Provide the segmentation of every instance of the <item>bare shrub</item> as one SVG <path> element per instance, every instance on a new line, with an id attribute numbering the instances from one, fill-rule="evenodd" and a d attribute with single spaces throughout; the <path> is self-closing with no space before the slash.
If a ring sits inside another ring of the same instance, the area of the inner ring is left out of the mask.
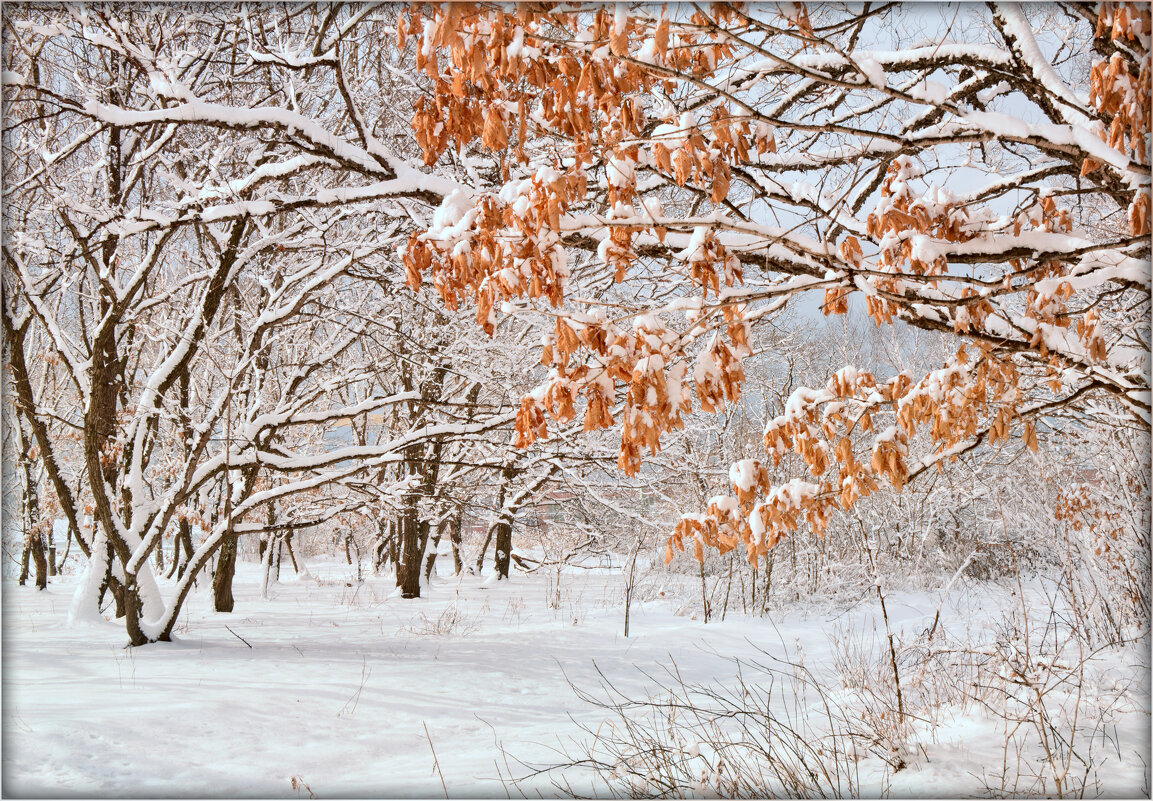
<path id="1" fill-rule="evenodd" d="M 421 611 L 417 621 L 405 629 L 416 636 L 441 637 L 458 636 L 463 637 L 473 633 L 479 628 L 480 622 L 476 616 L 469 615 L 460 610 L 457 604 L 453 603 L 440 612 L 436 617 L 430 617 Z"/>
<path id="2" fill-rule="evenodd" d="M 801 664 L 766 657 L 775 664 L 740 663 L 737 680 L 724 687 L 685 683 L 673 661 L 654 695 L 637 699 L 620 692 L 603 674 L 599 692 L 573 687 L 580 699 L 607 712 L 607 720 L 595 729 L 582 726 L 588 737 L 563 754 L 558 764 L 530 769 L 529 774 L 507 781 L 512 787 L 547 773 L 558 791 L 572 795 L 578 772 L 589 772 L 599 794 L 615 797 L 673 797 L 720 796 L 741 798 L 764 797 L 844 797 L 858 794 L 860 787 L 856 768 L 862 748 L 869 738 L 843 718 L 825 690 Z"/>

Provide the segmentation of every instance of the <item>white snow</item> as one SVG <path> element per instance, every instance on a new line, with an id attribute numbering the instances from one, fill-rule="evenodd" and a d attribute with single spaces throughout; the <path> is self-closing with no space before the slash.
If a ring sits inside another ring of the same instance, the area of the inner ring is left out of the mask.
<path id="1" fill-rule="evenodd" d="M 654 592 L 631 608 L 631 637 L 622 638 L 623 573 L 618 569 L 566 569 L 561 606 L 549 602 L 556 590 L 544 572 L 495 583 L 485 576 L 458 579 L 443 574 L 418 600 L 396 598 L 391 576 L 356 581 L 353 567 L 328 559 L 311 559 L 308 573 L 294 579 L 289 568 L 261 600 L 258 564 L 239 562 L 234 613 L 212 614 L 208 586 L 193 594 L 172 642 L 125 650 L 122 626 L 99 619 L 81 629 L 67 626 L 66 612 L 79 577 L 60 576 L 45 591 L 5 586 L 5 719 L 11 733 L 3 753 L 6 792 L 16 795 L 172 795 L 188 792 L 237 797 L 297 797 L 292 781 L 323 797 L 495 797 L 510 789 L 501 780 L 526 775 L 515 760 L 551 764 L 557 747 L 605 724 L 605 712 L 578 700 L 572 686 L 597 694 L 602 675 L 635 697 L 655 691 L 653 681 L 674 665 L 685 682 L 731 687 L 738 669 L 732 658 L 753 662 L 800 658 L 814 674 L 832 681 L 836 631 L 851 631 L 863 643 L 876 638 L 880 609 L 870 600 L 848 611 L 799 607 L 762 619 L 730 609 L 723 623 L 685 618 Z M 895 775 L 863 748 L 858 766 L 863 795 L 878 794 L 883 779 L 896 796 L 952 796 L 979 793 L 986 766 L 1000 764 L 1003 732 L 976 708 L 934 710 L 935 726 L 919 723 L 914 733 L 921 745 L 902 754 L 909 766 Z M 889 594 L 889 622 L 909 641 L 929 626 L 940 603 L 942 626 L 960 633 L 992 625 L 1002 605 L 1015 603 L 1005 589 L 961 582 L 946 598 L 931 592 Z M 1142 784 L 1141 733 L 1149 731 L 1148 709 L 1122 704 L 1114 718 L 1118 747 L 1100 750 L 1104 793 L 1132 796 Z M 1109 651 L 1091 673 L 1121 686 L 1141 672 L 1130 652 Z M 518 786 L 528 796 L 556 793 L 544 774 Z M 575 790 L 591 791 L 587 772 L 565 773 Z M 686 755 L 713 751 L 691 735 L 684 745 Z M 780 488 L 784 495 L 805 494 L 800 485 Z M 765 534 L 755 515 L 750 523 L 758 540 Z M 850 693 L 831 690 L 833 700 L 850 701 Z M 780 702 L 793 705 L 785 679 Z M 678 576 L 656 573 L 663 586 Z M 760 678 L 745 664 L 745 681 Z M 736 500 L 717 499 L 727 510 Z"/>
<path id="2" fill-rule="evenodd" d="M 614 157 L 609 160 L 607 167 L 607 177 L 609 185 L 620 187 L 629 187 L 635 180 L 635 168 L 636 162 L 630 158 Z"/>
<path id="3" fill-rule="evenodd" d="M 465 216 L 467 212 L 473 209 L 473 203 L 463 191 L 457 190 L 443 198 L 441 205 L 435 211 L 433 216 L 432 229 L 438 231 L 456 226 Z"/>
<path id="4" fill-rule="evenodd" d="M 881 88 L 885 87 L 887 83 L 886 73 L 882 65 L 874 59 L 870 57 L 861 57 L 854 60 L 855 65 L 865 77 L 869 84 L 876 87 Z"/>
<path id="5" fill-rule="evenodd" d="M 759 461 L 752 459 L 743 459 L 736 462 L 730 467 L 729 475 L 731 483 L 742 492 L 748 492 L 756 485 L 756 468 Z"/>
<path id="6" fill-rule="evenodd" d="M 662 599 L 633 603 L 630 638 L 621 636 L 623 575 L 617 570 L 568 570 L 560 609 L 547 603 L 554 590 L 543 572 L 503 582 L 443 576 L 416 601 L 394 597 L 391 576 L 357 582 L 343 562 L 313 558 L 308 577 L 283 576 L 261 600 L 257 564 L 241 561 L 235 586 L 238 604 L 233 614 L 212 614 L 207 587 L 193 595 L 173 642 L 125 650 L 123 628 L 111 623 L 69 629 L 64 614 L 78 577 L 62 577 L 43 592 L 6 586 L 5 717 L 11 733 L 2 757 L 7 793 L 168 796 L 209 787 L 218 796 L 296 797 L 293 779 L 321 797 L 431 797 L 445 794 L 433 765 L 432 744 L 449 797 L 500 796 L 515 759 L 545 764 L 555 761 L 554 747 L 604 724 L 604 712 L 578 700 L 571 686 L 596 693 L 602 674 L 627 693 L 643 696 L 672 661 L 686 682 L 730 687 L 738 671 L 730 656 L 750 661 L 801 658 L 817 676 L 831 677 L 835 631 L 852 631 L 863 641 L 876 635 L 880 612 L 872 601 L 828 614 L 800 607 L 765 620 L 730 610 L 723 623 L 682 618 Z M 908 767 L 889 778 L 893 795 L 954 796 L 979 792 L 983 768 L 1000 763 L 1002 738 L 995 721 L 974 710 L 938 709 L 936 727 L 919 724 L 920 749 L 904 754 Z M 1143 768 L 1136 754 L 1149 725 L 1148 710 L 1124 707 L 1118 721 L 1119 753 L 1102 751 L 1104 792 L 1116 795 L 1137 792 Z M 945 602 L 940 625 L 963 631 L 993 617 L 1009 591 L 963 583 Z M 892 593 L 888 599 L 889 620 L 907 640 L 930 625 L 941 597 L 927 593 Z M 1123 683 L 1138 671 L 1128 653 L 1110 652 L 1102 678 Z M 879 793 L 883 764 L 864 753 L 858 766 L 864 795 Z M 556 793 L 545 775 L 519 786 L 528 795 Z M 573 788 L 590 790 L 588 773 L 568 772 Z M 703 753 L 712 746 L 689 738 L 684 753 Z M 764 533 L 754 514 L 751 524 L 758 541 Z M 511 755 L 506 766 L 497 743 Z M 744 666 L 745 680 L 758 678 Z"/>

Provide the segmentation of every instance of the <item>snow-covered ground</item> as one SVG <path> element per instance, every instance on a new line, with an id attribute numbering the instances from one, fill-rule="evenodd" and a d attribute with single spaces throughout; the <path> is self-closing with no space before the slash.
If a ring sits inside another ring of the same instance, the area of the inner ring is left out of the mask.
<path id="1" fill-rule="evenodd" d="M 633 605 L 630 638 L 623 638 L 623 579 L 611 570 L 575 570 L 556 593 L 555 576 L 515 574 L 511 582 L 442 578 L 419 601 L 396 598 L 387 576 L 356 583 L 342 563 L 310 559 L 311 579 L 287 576 L 260 600 L 256 565 L 242 563 L 235 584 L 236 612 L 216 615 L 205 587 L 190 600 L 177 630 L 178 642 L 130 649 L 120 624 L 67 626 L 66 617 L 76 579 L 63 576 L 42 593 L 5 581 L 3 600 L 3 793 L 8 796 L 376 797 L 498 797 L 557 793 L 550 774 L 511 784 L 535 767 L 579 758 L 584 728 L 609 732 L 606 711 L 581 701 L 572 687 L 597 694 L 604 679 L 631 698 L 651 693 L 673 664 L 684 682 L 733 689 L 738 669 L 733 657 L 763 663 L 785 657 L 828 679 L 828 698 L 849 703 L 854 694 L 835 675 L 834 666 L 853 642 L 879 653 L 884 626 L 873 601 L 845 611 L 793 611 L 762 620 L 728 611 L 725 621 L 705 623 L 674 614 L 672 603 L 662 598 Z M 905 767 L 895 773 L 862 747 L 854 786 L 861 795 L 956 796 L 986 794 L 1006 759 L 1005 721 L 972 706 L 913 725 L 915 743 L 899 756 Z M 1100 666 L 1090 665 L 1084 696 L 1112 699 L 1098 738 L 1079 752 L 1092 755 L 1099 781 L 1088 793 L 1124 797 L 1148 794 L 1149 720 L 1147 658 L 1139 648 L 1105 653 Z M 995 619 L 1011 589 L 957 587 L 942 612 L 942 623 L 955 636 Z M 930 626 L 941 599 L 937 593 L 892 594 L 887 603 L 891 624 L 904 643 Z M 587 771 L 569 770 L 564 778 L 573 788 L 606 794 Z M 1028 748 L 1021 758 L 1034 773 L 1049 770 Z M 693 741 L 685 758 L 710 759 Z M 911 688 L 934 677 L 906 676 Z M 757 671 L 744 666 L 745 681 L 757 682 Z M 791 692 L 787 679 L 775 691 Z"/>

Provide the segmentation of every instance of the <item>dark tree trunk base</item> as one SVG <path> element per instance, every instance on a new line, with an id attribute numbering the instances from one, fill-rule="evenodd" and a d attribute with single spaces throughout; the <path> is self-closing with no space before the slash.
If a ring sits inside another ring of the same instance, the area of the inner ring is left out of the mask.
<path id="1" fill-rule="evenodd" d="M 221 548 L 219 554 L 215 573 L 213 578 L 214 606 L 215 611 L 227 613 L 234 610 L 234 598 L 232 590 L 232 583 L 235 572 L 237 549 L 236 537 L 229 536 Z"/>

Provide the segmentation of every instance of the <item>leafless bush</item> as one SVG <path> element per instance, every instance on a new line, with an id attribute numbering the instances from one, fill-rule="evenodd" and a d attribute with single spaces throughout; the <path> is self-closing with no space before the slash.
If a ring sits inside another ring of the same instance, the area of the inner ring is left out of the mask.
<path id="1" fill-rule="evenodd" d="M 990 625 L 975 624 L 958 633 L 937 624 L 891 649 L 880 633 L 847 628 L 834 631 L 828 672 L 811 673 L 800 652 L 780 659 L 765 652 L 758 662 L 737 662 L 737 679 L 720 684 L 686 683 L 673 660 L 661 678 L 648 677 L 657 689 L 641 698 L 623 692 L 602 674 L 598 689 L 573 687 L 580 699 L 606 713 L 600 726 L 581 726 L 587 737 L 562 750 L 557 764 L 530 767 L 516 779 L 509 770 L 506 785 L 515 789 L 546 774 L 559 792 L 572 796 L 591 786 L 595 795 L 614 797 L 844 797 L 887 792 L 893 777 L 902 771 L 924 769 L 932 760 L 950 758 L 952 726 L 983 722 L 1002 738 L 998 744 L 972 743 L 980 751 L 992 746 L 1002 754 L 998 764 L 981 763 L 973 772 L 973 790 L 994 794 L 1084 797 L 1118 792 L 1117 779 L 1107 784 L 1108 770 L 1122 758 L 1118 723 L 1137 698 L 1136 671 L 1117 671 L 1117 642 L 1091 648 L 1083 612 L 1063 602 L 1061 582 L 1019 584 L 1001 618 Z M 894 650 L 900 675 L 891 670 Z M 898 680 L 903 704 L 897 701 Z"/>
<path id="2" fill-rule="evenodd" d="M 513 787 L 547 773 L 558 791 L 572 796 L 579 772 L 590 772 L 596 794 L 617 797 L 692 797 L 720 795 L 726 797 L 843 797 L 856 795 L 860 788 L 856 765 L 870 737 L 843 717 L 825 690 L 801 664 L 766 657 L 775 664 L 740 663 L 737 680 L 724 687 L 685 683 L 673 661 L 655 693 L 645 698 L 632 698 L 618 690 L 604 675 L 598 692 L 573 687 L 581 700 L 607 712 L 607 720 L 596 728 L 582 727 L 588 736 L 564 754 L 560 763 L 534 769 L 509 783 Z"/>
<path id="3" fill-rule="evenodd" d="M 440 637 L 457 636 L 465 637 L 476 631 L 480 624 L 478 618 L 465 614 L 455 603 L 448 606 L 434 619 L 422 612 L 416 622 L 405 629 L 409 632 L 418 636 Z"/>
<path id="4" fill-rule="evenodd" d="M 988 770 L 984 778 L 988 790 L 999 793 L 1078 797 L 1102 794 L 1101 775 L 1111 762 L 1111 752 L 1118 753 L 1116 730 L 1117 719 L 1134 697 L 1133 677 L 1117 665 L 1119 641 L 1100 642 L 1090 625 L 1091 611 L 1065 603 L 1068 575 L 1060 581 L 1043 584 L 1040 593 L 1027 595 L 1023 589 L 1018 593 L 1019 607 L 1007 610 L 996 626 L 992 642 L 972 653 L 980 662 L 979 682 L 971 697 L 980 700 L 990 715 L 1004 723 L 1003 759 L 999 769 Z M 1136 795 L 1139 788 L 1128 788 Z"/>

